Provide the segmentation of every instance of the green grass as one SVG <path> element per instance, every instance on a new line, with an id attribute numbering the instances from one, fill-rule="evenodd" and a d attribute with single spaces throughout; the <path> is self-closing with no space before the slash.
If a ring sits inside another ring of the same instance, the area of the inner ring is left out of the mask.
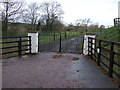
<path id="1" fill-rule="evenodd" d="M 102 32 L 96 36 L 97 39 L 106 40 L 112 42 L 116 42 L 120 43 L 120 30 L 119 32 L 120 29 L 119 29 L 115 27 L 113 27 L 106 29 L 102 30 Z M 120 56 L 115 54 L 114 57 L 114 62 L 118 63 L 120 66 Z M 120 76 L 120 67 L 118 67 L 118 66 L 114 64 L 113 66 L 113 70 L 119 74 Z M 103 42 L 101 44 L 102 48 L 103 47 L 110 50 L 111 45 Z M 105 58 L 101 56 L 101 61 L 104 62 L 108 67 L 109 65 L 109 60 L 108 60 Z M 108 51 L 102 50 L 103 55 L 104 55 L 109 58 L 110 58 L 110 52 Z M 116 45 L 114 45 L 114 52 L 120 52 L 120 46 Z M 114 74 L 113 73 L 113 78 L 118 82 L 120 83 L 120 78 L 118 77 Z M 108 68 L 106 68 L 101 62 L 101 67 L 103 67 L 106 71 L 103 72 L 106 74 L 108 74 Z M 95 30 L 87 32 L 88 33 L 95 33 L 93 34 L 100 32 L 100 28 L 99 30 Z M 97 56 L 97 53 L 94 54 Z M 99 43 L 97 42 L 96 42 L 97 44 Z"/>
<path id="2" fill-rule="evenodd" d="M 80 32 L 66 32 L 66 35 L 65 32 L 60 32 L 58 33 L 41 33 L 39 37 L 39 43 L 43 45 L 46 44 L 52 43 L 60 40 L 60 34 L 61 36 L 62 41 L 63 40 L 68 39 L 74 37 L 76 37 L 82 35 Z"/>
<path id="3" fill-rule="evenodd" d="M 0 57 L 2 58 L 7 58 L 11 57 L 18 56 L 18 52 L 13 52 L 15 53 L 4 54 Z M 18 51 L 18 47 L 16 47 L 12 48 L 2 49 L 2 52 L 0 53 L 5 53 L 14 51 Z M 18 42 L 14 42 L 16 43 L 10 43 L 2 44 L 2 48 L 10 47 L 17 46 L 18 46 Z M 6 42 L 19 41 L 19 39 L 3 39 L 2 42 Z M 26 49 L 28 49 L 28 46 L 22 46 L 22 50 Z M 29 43 L 27 42 L 22 42 L 22 45 L 27 45 Z M 25 54 L 27 52 L 23 51 L 22 52 L 22 54 Z M 25 39 L 21 39 L 23 40 L 27 40 L 27 38 L 23 38 Z"/>
<path id="4" fill-rule="evenodd" d="M 111 41 L 118 42 L 120 42 L 120 37 L 119 39 L 120 35 L 120 32 L 118 28 L 116 27 L 111 27 L 106 29 L 100 30 L 101 29 L 96 30 L 92 30 L 85 33 L 91 33 L 95 34 L 99 32 L 101 34 L 96 35 L 96 38 L 99 39 Z"/>

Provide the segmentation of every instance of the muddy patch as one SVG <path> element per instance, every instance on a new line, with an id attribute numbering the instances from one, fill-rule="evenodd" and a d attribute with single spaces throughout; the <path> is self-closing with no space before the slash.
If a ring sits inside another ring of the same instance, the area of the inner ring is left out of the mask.
<path id="1" fill-rule="evenodd" d="M 75 61 L 80 59 L 77 57 L 72 57 L 72 61 Z"/>
<path id="2" fill-rule="evenodd" d="M 64 56 L 62 55 L 55 55 L 51 58 L 56 59 L 58 59 Z"/>

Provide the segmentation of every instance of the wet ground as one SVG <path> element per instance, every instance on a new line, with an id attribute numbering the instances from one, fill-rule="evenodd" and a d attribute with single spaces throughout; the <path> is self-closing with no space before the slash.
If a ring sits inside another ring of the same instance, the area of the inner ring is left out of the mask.
<path id="1" fill-rule="evenodd" d="M 20 58 L 3 59 L 3 68 L 2 72 L 3 76 L 3 80 L 2 82 L 3 88 L 116 88 L 116 85 L 113 84 L 111 80 L 100 71 L 89 59 L 82 55 L 76 54 L 72 54 L 66 53 L 68 54 L 60 53 L 56 53 L 50 52 L 48 53 L 43 53 L 35 55 L 27 56 Z"/>
<path id="2" fill-rule="evenodd" d="M 64 39 L 61 43 L 61 52 L 68 53 L 82 53 L 82 46 L 79 45 L 83 43 L 83 36 L 77 36 L 79 37 L 75 37 L 65 40 Z M 51 43 L 44 45 L 39 44 L 39 49 L 40 53 L 42 51 L 57 52 L 58 52 L 60 47 L 60 43 L 61 42 L 57 41 L 53 43 Z"/>

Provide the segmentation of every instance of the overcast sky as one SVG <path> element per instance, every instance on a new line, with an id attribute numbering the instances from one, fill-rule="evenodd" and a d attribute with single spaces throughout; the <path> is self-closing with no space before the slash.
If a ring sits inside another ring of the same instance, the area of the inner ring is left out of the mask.
<path id="1" fill-rule="evenodd" d="M 94 22 L 98 22 L 100 26 L 101 25 L 109 26 L 113 25 L 113 19 L 118 17 L 118 1 L 120 1 L 120 0 L 26 0 L 28 3 L 33 2 L 37 2 L 39 3 L 48 1 L 46 2 L 49 2 L 56 1 L 60 3 L 62 5 L 64 13 L 63 17 L 63 21 L 66 23 L 71 24 L 69 23 L 73 23 L 78 19 L 85 18 L 89 18 Z"/>

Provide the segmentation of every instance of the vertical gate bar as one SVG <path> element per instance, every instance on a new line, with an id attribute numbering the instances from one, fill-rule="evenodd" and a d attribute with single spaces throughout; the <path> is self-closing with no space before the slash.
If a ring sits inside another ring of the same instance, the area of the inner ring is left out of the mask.
<path id="1" fill-rule="evenodd" d="M 110 56 L 109 69 L 109 77 L 113 77 L 113 66 L 114 54 L 114 50 L 113 52 L 114 48 L 114 42 L 111 42 L 110 52 Z"/>
<path id="2" fill-rule="evenodd" d="M 21 57 L 22 55 L 22 45 L 21 47 L 22 43 L 21 37 L 19 37 L 18 46 L 18 56 Z"/>
<path id="3" fill-rule="evenodd" d="M 61 52 L 61 34 L 60 36 L 60 43 L 59 48 L 59 52 Z"/>
<path id="4" fill-rule="evenodd" d="M 56 36 L 54 32 L 53 36 L 54 34 L 54 43 L 55 41 L 55 36 Z"/>
<path id="5" fill-rule="evenodd" d="M 101 56 L 101 40 L 99 40 L 98 43 L 98 50 L 99 48 L 98 55 L 98 59 L 97 60 L 98 66 L 100 66 Z"/>
<path id="6" fill-rule="evenodd" d="M 67 37 L 66 32 L 65 30 L 65 39 Z"/>

